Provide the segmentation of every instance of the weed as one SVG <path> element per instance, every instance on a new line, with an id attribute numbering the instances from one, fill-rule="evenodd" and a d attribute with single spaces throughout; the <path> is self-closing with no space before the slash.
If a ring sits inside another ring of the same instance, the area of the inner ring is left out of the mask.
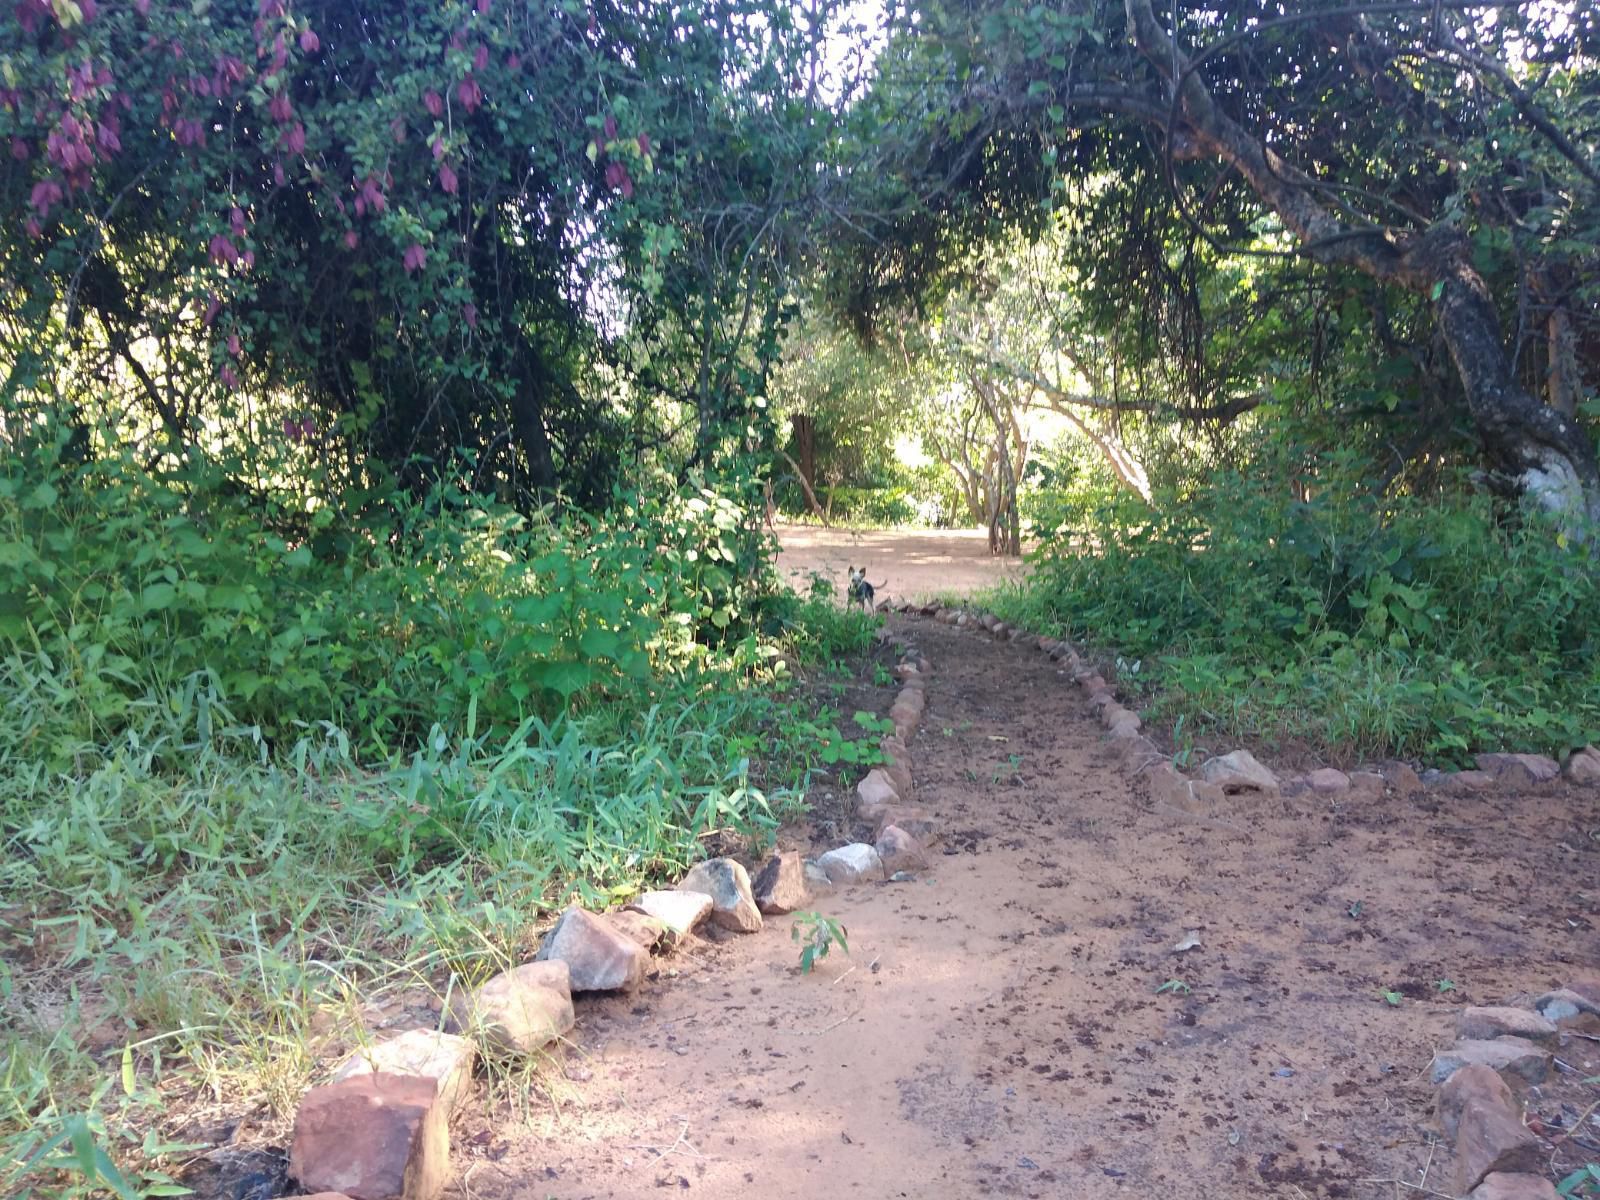
<path id="1" fill-rule="evenodd" d="M 796 912 L 791 929 L 792 941 L 801 945 L 799 964 L 802 973 L 811 973 L 817 959 L 826 957 L 833 946 L 837 945 L 841 951 L 848 955 L 847 931 L 836 919 L 811 911 Z"/>

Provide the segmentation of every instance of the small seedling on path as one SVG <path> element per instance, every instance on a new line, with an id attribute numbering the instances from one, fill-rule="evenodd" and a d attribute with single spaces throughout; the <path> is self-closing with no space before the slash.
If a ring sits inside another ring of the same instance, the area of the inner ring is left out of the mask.
<path id="1" fill-rule="evenodd" d="M 833 945 L 837 944 L 841 951 L 848 955 L 847 931 L 838 920 L 815 912 L 804 911 L 796 913 L 791 930 L 792 940 L 801 945 L 799 963 L 802 973 L 811 973 L 817 959 L 826 957 Z"/>
<path id="2" fill-rule="evenodd" d="M 1445 978 L 1437 980 L 1435 985 L 1438 992 L 1442 994 L 1457 990 L 1457 986 L 1451 979 Z"/>
<path id="3" fill-rule="evenodd" d="M 1380 993 L 1383 1000 L 1391 1007 L 1398 1007 L 1403 997 L 1400 992 L 1392 990 L 1385 990 Z"/>
<path id="4" fill-rule="evenodd" d="M 1192 993 L 1192 987 L 1186 982 L 1180 979 L 1170 979 L 1156 989 L 1156 994 L 1170 993 L 1175 994 L 1187 995 Z"/>

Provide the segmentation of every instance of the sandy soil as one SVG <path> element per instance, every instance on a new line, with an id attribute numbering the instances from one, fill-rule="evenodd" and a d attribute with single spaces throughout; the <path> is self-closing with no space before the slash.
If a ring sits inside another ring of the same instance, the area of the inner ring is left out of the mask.
<path id="1" fill-rule="evenodd" d="M 932 870 L 916 882 L 857 887 L 817 905 L 848 926 L 851 952 L 801 977 L 783 918 L 756 936 L 707 941 L 662 964 L 661 977 L 634 997 L 582 1001 L 558 1107 L 525 1120 L 472 1107 L 456 1132 L 455 1200 L 634 1198 L 675 1190 L 718 1196 L 807 1197 L 1397 1197 L 1397 1177 L 1449 1193 L 1450 1150 L 1436 1140 L 1426 1070 L 1434 1048 L 1448 1044 L 1458 1008 L 1544 989 L 1600 964 L 1594 884 L 1600 873 L 1595 800 L 1559 789 L 1507 799 L 1427 796 L 1341 803 L 1303 797 L 1245 806 L 1207 821 L 1160 808 L 1115 769 L 1075 687 L 1044 656 L 923 621 L 906 625 L 935 665 L 923 729 L 913 748 L 918 804 L 941 817 L 950 834 Z M 1566 1081 L 1600 1073 L 1600 1045 L 1579 1040 L 1562 1052 L 1573 1073 L 1534 1094 L 1537 1111 L 1572 1115 L 1595 1096 Z M 839 833 L 825 806 L 813 826 L 789 831 L 786 843 L 824 849 Z M 1552 1153 L 1552 1170 L 1600 1153 L 1569 1143 Z M 888 690 L 861 689 L 844 702 L 886 708 Z M 1193 929 L 1200 948 L 1172 950 Z"/>
<path id="2" fill-rule="evenodd" d="M 863 565 L 876 589 L 879 604 L 887 599 L 920 601 L 938 593 L 969 593 L 1022 574 L 1023 564 L 1015 558 L 996 558 L 989 553 L 986 533 L 974 530 L 931 530 L 913 531 L 824 529 L 816 526 L 784 525 L 778 527 L 781 546 L 778 562 L 780 574 L 795 587 L 804 590 L 814 572 L 831 581 L 842 595 L 849 566 Z"/>

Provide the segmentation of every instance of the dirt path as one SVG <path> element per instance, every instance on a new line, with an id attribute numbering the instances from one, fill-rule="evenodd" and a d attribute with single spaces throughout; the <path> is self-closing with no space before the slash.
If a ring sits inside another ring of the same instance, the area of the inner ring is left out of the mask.
<path id="1" fill-rule="evenodd" d="M 1592 901 L 1575 874 L 1594 864 L 1570 798 L 1361 800 L 1284 799 L 1205 823 L 1158 807 L 1116 768 L 1076 689 L 1044 655 L 929 622 L 903 622 L 935 666 L 914 754 L 918 804 L 941 818 L 949 835 L 930 872 L 914 883 L 859 886 L 817 904 L 849 927 L 851 954 L 800 977 L 783 918 L 762 934 L 701 944 L 635 997 L 582 1002 L 560 1111 L 535 1114 L 526 1133 L 477 1113 L 457 1136 L 456 1198 L 653 1197 L 663 1188 L 713 1196 L 816 1197 L 1395 1197 L 1394 1177 L 1447 1186 L 1449 1150 L 1434 1147 L 1427 1065 L 1463 1003 L 1495 1003 L 1599 960 Z M 824 821 L 788 839 L 811 850 L 837 843 Z M 1585 1042 L 1573 1067 L 1593 1075 L 1600 1056 Z M 1194 929 L 1202 946 L 1178 956 L 1171 947 Z M 1386 988 L 1406 997 L 1395 1008 L 1379 997 Z"/>
<path id="2" fill-rule="evenodd" d="M 986 534 L 976 530 L 925 530 L 917 531 L 826 529 L 814 526 L 788 525 L 778 527 L 781 548 L 777 566 L 785 582 L 804 592 L 813 574 L 819 574 L 843 592 L 847 570 L 852 565 L 864 566 L 881 602 L 887 599 L 921 601 L 941 593 L 968 593 L 1023 574 L 1023 564 L 1018 559 L 996 558 L 990 554 Z"/>

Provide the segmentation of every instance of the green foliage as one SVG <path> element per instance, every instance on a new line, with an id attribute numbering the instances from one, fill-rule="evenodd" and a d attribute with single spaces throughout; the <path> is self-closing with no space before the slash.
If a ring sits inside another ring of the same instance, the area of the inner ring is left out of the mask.
<path id="1" fill-rule="evenodd" d="M 847 930 L 838 920 L 816 912 L 803 911 L 796 914 L 791 929 L 792 941 L 801 945 L 799 964 L 802 973 L 807 974 L 813 970 L 816 961 L 827 956 L 834 945 L 848 955 Z"/>
<path id="2" fill-rule="evenodd" d="M 1563 548 L 1537 515 L 1502 511 L 1482 497 L 1379 499 L 1361 487 L 1371 468 L 1351 455 L 1285 456 L 1295 470 L 1276 469 L 1268 452 L 1247 477 L 1226 474 L 1149 508 L 1118 497 L 1056 513 L 1030 584 L 1003 592 L 993 603 L 1000 615 L 1035 628 L 1073 633 L 1143 666 L 1136 679 L 1157 689 L 1155 711 L 1181 720 L 1190 734 L 1305 739 L 1358 756 L 1394 754 L 1460 760 L 1470 752 L 1499 748 L 1560 753 L 1600 738 L 1600 589 L 1589 548 Z"/>
<path id="3" fill-rule="evenodd" d="M 1556 1190 L 1559 1195 L 1565 1197 L 1579 1197 L 1600 1196 L 1600 1164 L 1589 1163 L 1570 1173 L 1558 1182 Z"/>

